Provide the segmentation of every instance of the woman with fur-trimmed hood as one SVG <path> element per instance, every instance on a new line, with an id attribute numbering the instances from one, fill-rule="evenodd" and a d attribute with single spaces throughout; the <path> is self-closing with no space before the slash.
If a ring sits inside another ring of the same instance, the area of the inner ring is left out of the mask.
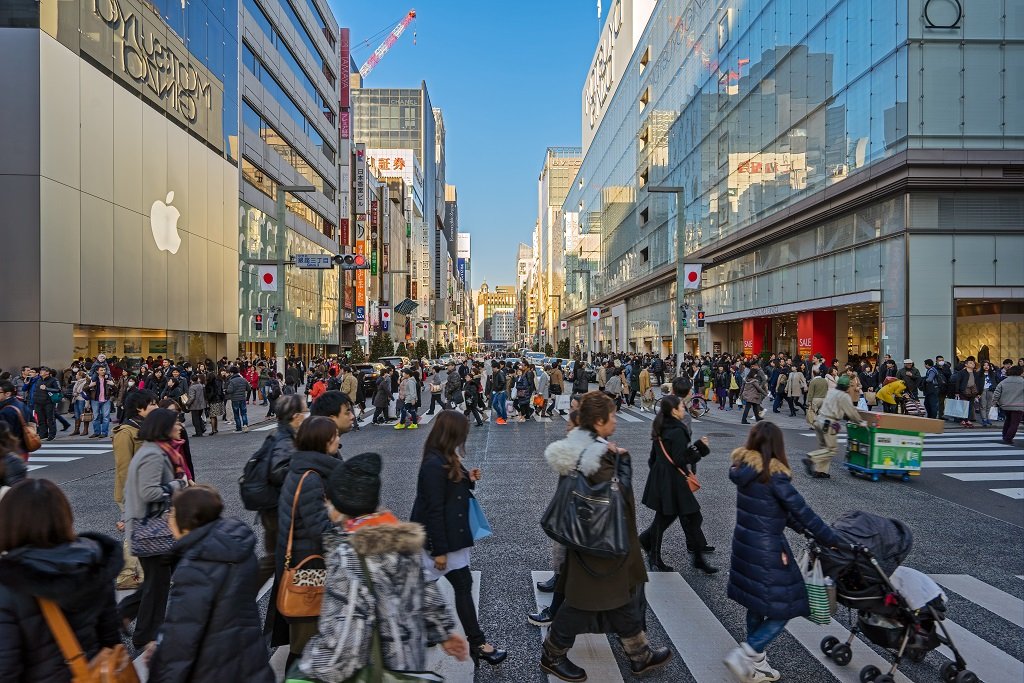
<path id="1" fill-rule="evenodd" d="M 613 632 L 619 635 L 634 675 L 641 675 L 665 666 L 673 656 L 669 648 L 651 646 L 643 629 L 644 602 L 641 588 L 648 579 L 641 554 L 636 525 L 636 504 L 632 489 L 632 468 L 630 454 L 605 440 L 614 433 L 616 405 L 605 392 L 591 391 L 581 398 L 578 414 L 578 427 L 572 430 L 565 439 L 550 444 L 545 451 L 545 459 L 559 476 L 565 476 L 577 469 L 593 485 L 618 477 L 623 495 L 630 550 L 624 558 L 599 557 L 568 548 L 554 591 L 564 596 L 564 603 L 557 609 L 544 643 L 540 666 L 543 671 L 566 681 L 585 681 L 586 672 L 566 657 L 578 634 L 598 632 Z"/>
<path id="2" fill-rule="evenodd" d="M 428 645 L 439 644 L 446 653 L 464 662 L 468 657 L 468 642 L 455 631 L 455 623 L 436 584 L 424 582 L 421 558 L 425 535 L 421 524 L 401 522 L 388 510 L 377 511 L 379 501 L 381 458 L 377 453 L 365 453 L 353 457 L 336 467 L 327 480 L 327 512 L 337 528 L 324 535 L 327 575 L 317 634 L 307 644 L 297 668 L 288 678 L 311 678 L 329 683 L 341 683 L 370 663 L 372 637 L 375 629 L 379 632 L 385 668 L 395 671 L 424 671 Z"/>
<path id="3" fill-rule="evenodd" d="M 787 526 L 800 533 L 809 532 L 819 544 L 831 547 L 841 544 L 841 539 L 808 505 L 792 484 L 790 468 L 786 457 L 782 431 L 773 423 L 765 421 L 752 426 L 745 446 L 733 451 L 729 477 L 737 487 L 737 517 L 733 536 L 728 596 L 747 609 L 747 639 L 727 655 L 725 663 L 738 680 L 752 682 L 779 680 L 779 673 L 770 667 L 764 654 L 768 644 L 781 633 L 789 619 L 809 615 L 810 611 L 805 585 L 798 563 L 784 535 Z"/>

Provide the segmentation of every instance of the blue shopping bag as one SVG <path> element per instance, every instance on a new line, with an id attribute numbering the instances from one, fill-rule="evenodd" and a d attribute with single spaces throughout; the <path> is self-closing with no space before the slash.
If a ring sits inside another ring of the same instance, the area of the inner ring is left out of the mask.
<path id="1" fill-rule="evenodd" d="M 469 520 L 474 541 L 478 541 L 492 535 L 492 529 L 479 503 L 475 497 L 471 497 L 469 503 Z"/>

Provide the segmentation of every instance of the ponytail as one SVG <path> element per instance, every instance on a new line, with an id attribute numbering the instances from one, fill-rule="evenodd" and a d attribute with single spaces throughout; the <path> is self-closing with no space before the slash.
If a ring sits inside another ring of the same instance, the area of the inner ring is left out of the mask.
<path id="1" fill-rule="evenodd" d="M 651 436 L 652 440 L 656 440 L 661 438 L 665 422 L 672 417 L 673 412 L 682 402 L 681 398 L 675 395 L 666 395 L 661 400 L 659 411 L 653 422 Z"/>

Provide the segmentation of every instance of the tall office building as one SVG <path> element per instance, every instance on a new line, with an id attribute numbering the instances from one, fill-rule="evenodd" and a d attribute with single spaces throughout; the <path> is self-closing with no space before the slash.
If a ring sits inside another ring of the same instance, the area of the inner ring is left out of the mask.
<path id="1" fill-rule="evenodd" d="M 238 169 L 237 13 L 234 1 L 196 0 L 183 6 L 176 0 L 6 0 L 0 6 L 0 85 L 5 98 L 0 112 L 0 206 L 5 207 L 0 229 L 4 266 L 0 271 L 0 289 L 6 293 L 0 306 L 0 368 L 42 364 L 62 369 L 78 356 L 219 358 L 237 353 Z M 159 59 L 146 53 L 160 46 Z"/>
<path id="2" fill-rule="evenodd" d="M 582 150 L 578 147 L 550 147 L 546 149 L 544 161 L 538 181 L 538 201 L 537 242 L 539 249 L 537 256 L 539 271 L 537 298 L 541 317 L 537 327 L 545 332 L 538 341 L 542 348 L 545 343 L 556 345 L 559 332 L 559 320 L 566 283 L 565 261 L 566 249 L 566 231 L 563 210 L 563 204 L 582 163 Z"/>
<path id="3" fill-rule="evenodd" d="M 419 304 L 413 316 L 417 320 L 416 339 L 425 338 L 432 342 L 436 339 L 436 295 L 431 256 L 437 252 L 439 238 L 443 239 L 444 217 L 444 187 L 438 183 L 438 159 L 435 117 L 425 82 L 417 89 L 379 89 L 356 87 L 352 89 L 353 129 L 353 142 L 365 144 L 368 155 L 378 157 L 400 155 L 406 168 L 410 166 L 420 169 L 420 175 L 406 184 L 412 211 L 407 212 L 410 217 L 410 234 L 413 252 L 411 261 L 413 300 Z"/>
<path id="4" fill-rule="evenodd" d="M 578 214 L 581 255 L 597 266 L 590 283 L 592 303 L 603 311 L 591 331 L 595 346 L 609 350 L 730 352 L 752 355 L 778 350 L 843 360 L 850 355 L 888 354 L 897 359 L 974 355 L 1000 359 L 1024 355 L 1024 258 L 1024 178 L 1021 162 L 1024 148 L 1024 93 L 1019 75 L 1024 62 L 1024 24 L 1020 2 L 1000 0 L 960 8 L 961 3 L 909 0 L 887 3 L 712 0 L 617 0 L 608 14 L 582 95 L 583 165 L 563 207 Z M 704 263 L 701 288 L 682 289 L 686 261 Z M 586 307 L 578 288 L 573 297 L 574 337 L 585 333 Z M 703 308 L 708 327 L 694 325 L 697 309 Z"/>
<path id="5" fill-rule="evenodd" d="M 339 273 L 336 269 L 320 271 L 288 267 L 277 292 L 264 290 L 252 261 L 276 259 L 280 242 L 286 259 L 296 254 L 337 254 L 339 249 L 339 76 L 341 69 L 338 46 L 339 28 L 326 0 L 241 0 L 241 112 L 242 130 L 239 226 L 241 247 L 239 316 L 242 347 L 246 351 L 270 354 L 273 342 L 287 327 L 287 356 L 324 356 L 339 345 Z M 279 235 L 276 201 L 278 186 L 312 186 L 316 191 L 285 193 L 285 235 Z M 273 321 L 276 307 L 283 307 L 284 325 L 264 324 L 262 331 L 255 329 L 254 315 L 262 309 L 265 321 Z"/>

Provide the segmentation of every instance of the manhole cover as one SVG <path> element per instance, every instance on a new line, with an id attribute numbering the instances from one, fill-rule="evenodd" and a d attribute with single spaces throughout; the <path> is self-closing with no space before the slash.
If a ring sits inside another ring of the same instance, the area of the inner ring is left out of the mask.
<path id="1" fill-rule="evenodd" d="M 713 437 L 731 437 L 736 435 L 730 433 L 716 432 L 710 432 L 705 434 L 706 436 Z"/>

